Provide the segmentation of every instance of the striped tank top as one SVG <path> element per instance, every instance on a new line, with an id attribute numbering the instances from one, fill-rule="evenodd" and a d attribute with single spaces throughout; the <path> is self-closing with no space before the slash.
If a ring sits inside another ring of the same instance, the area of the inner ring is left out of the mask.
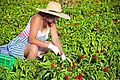
<path id="1" fill-rule="evenodd" d="M 28 37 L 30 32 L 30 23 L 31 17 L 29 21 L 29 22 L 26 27 L 19 35 L 21 37 Z M 47 40 L 50 28 L 49 29 L 49 26 L 46 32 L 41 32 L 41 30 L 38 31 L 37 36 L 38 37 L 40 37 L 45 36 Z M 42 20 L 42 22 L 43 22 L 43 21 Z"/>

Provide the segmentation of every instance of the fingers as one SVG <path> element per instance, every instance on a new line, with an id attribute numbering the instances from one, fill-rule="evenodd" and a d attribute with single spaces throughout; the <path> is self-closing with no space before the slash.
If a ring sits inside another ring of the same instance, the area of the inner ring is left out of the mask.
<path id="1" fill-rule="evenodd" d="M 51 43 L 49 43 L 48 48 L 52 50 L 52 52 L 53 50 L 56 55 L 59 53 L 60 53 L 60 52 L 57 46 L 56 46 Z"/>
<path id="2" fill-rule="evenodd" d="M 64 53 L 62 52 L 61 54 L 60 51 L 57 46 L 56 46 L 51 43 L 49 43 L 48 48 L 52 50 L 57 56 L 58 54 L 61 55 L 62 60 L 66 60 L 66 57 Z"/>
<path id="3" fill-rule="evenodd" d="M 66 57 L 64 53 L 61 55 L 62 60 L 66 60 Z"/>

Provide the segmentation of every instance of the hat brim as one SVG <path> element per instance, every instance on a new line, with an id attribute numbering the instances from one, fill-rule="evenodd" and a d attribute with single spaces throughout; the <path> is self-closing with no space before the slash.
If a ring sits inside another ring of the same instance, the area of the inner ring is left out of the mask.
<path id="1" fill-rule="evenodd" d="M 63 13 L 58 13 L 46 10 L 47 9 L 42 9 L 36 8 L 38 11 L 50 14 L 60 17 L 67 19 L 70 19 L 70 16 Z"/>

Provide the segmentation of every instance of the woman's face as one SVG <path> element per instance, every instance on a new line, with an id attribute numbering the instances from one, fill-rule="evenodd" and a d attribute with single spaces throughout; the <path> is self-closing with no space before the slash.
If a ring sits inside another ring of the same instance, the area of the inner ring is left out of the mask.
<path id="1" fill-rule="evenodd" d="M 55 23 L 55 21 L 56 21 L 58 17 L 50 15 L 51 16 L 47 16 L 47 22 L 50 23 Z"/>

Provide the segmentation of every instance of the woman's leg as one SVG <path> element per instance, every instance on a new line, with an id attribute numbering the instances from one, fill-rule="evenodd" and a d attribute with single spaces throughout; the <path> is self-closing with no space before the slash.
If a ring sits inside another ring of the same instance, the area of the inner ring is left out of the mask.
<path id="1" fill-rule="evenodd" d="M 38 52 L 40 52 L 40 54 L 44 54 L 48 52 L 49 49 L 48 48 L 38 47 Z"/>
<path id="2" fill-rule="evenodd" d="M 33 44 L 28 44 L 30 43 L 26 44 L 24 51 L 24 56 L 28 58 L 29 59 L 35 59 L 37 56 L 38 50 L 38 46 Z"/>
<path id="3" fill-rule="evenodd" d="M 42 58 L 43 54 L 47 53 L 49 49 L 48 48 L 38 47 L 38 52 L 37 56 L 41 58 Z"/>

